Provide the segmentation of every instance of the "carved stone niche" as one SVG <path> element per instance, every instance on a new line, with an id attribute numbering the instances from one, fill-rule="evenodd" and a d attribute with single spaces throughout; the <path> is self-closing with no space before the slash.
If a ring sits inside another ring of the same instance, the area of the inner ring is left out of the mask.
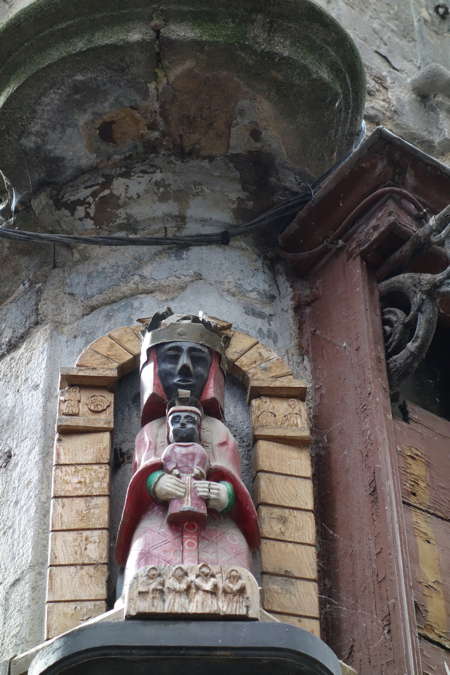
<path id="1" fill-rule="evenodd" d="M 258 620 L 260 615 L 259 586 L 250 571 L 240 567 L 224 567 L 202 563 L 198 565 L 156 566 L 149 566 L 139 570 L 130 582 L 125 599 L 125 615 L 127 619 L 166 615 L 191 617 L 196 616 L 203 617 L 210 616 Z"/>

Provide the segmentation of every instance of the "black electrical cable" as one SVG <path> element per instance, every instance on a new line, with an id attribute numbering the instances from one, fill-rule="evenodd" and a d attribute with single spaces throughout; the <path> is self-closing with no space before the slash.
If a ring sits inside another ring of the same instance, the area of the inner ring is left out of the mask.
<path id="1" fill-rule="evenodd" d="M 245 224 L 232 229 L 215 233 L 196 235 L 187 235 L 176 237 L 139 237 L 103 235 L 91 236 L 31 232 L 8 227 L 0 227 L 0 238 L 23 241 L 45 243 L 78 244 L 109 246 L 165 246 L 169 245 L 186 246 L 215 245 L 219 244 L 226 245 L 235 237 L 250 233 L 264 226 L 273 224 L 290 216 L 294 216 L 304 205 L 310 201 L 314 193 L 310 188 L 307 193 L 302 193 L 279 206 L 271 209 Z"/>
<path id="2" fill-rule="evenodd" d="M 16 229 L 5 226 L 14 224 L 14 216 L 4 221 L 4 225 L 0 225 L 0 238 L 22 241 L 42 243 L 79 244 L 107 246 L 181 246 L 228 245 L 233 238 L 247 234 L 267 225 L 274 225 L 294 216 L 314 197 L 317 189 L 325 179 L 349 157 L 352 152 L 351 150 L 346 156 L 330 168 L 315 181 L 310 184 L 305 184 L 307 191 L 299 194 L 278 206 L 267 211 L 241 226 L 215 233 L 169 237 L 139 237 L 100 235 L 94 236 L 71 235 L 52 233 L 39 233 Z M 4 174 L 0 172 L 9 195 L 11 187 Z M 12 194 L 14 200 L 14 190 Z"/>

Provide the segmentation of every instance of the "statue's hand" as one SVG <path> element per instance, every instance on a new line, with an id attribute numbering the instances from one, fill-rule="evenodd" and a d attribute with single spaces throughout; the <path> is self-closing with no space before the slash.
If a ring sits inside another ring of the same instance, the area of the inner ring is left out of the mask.
<path id="1" fill-rule="evenodd" d="M 175 498 L 181 498 L 185 496 L 186 488 L 185 483 L 180 479 L 173 475 L 165 474 L 159 478 L 153 489 L 154 496 L 161 501 L 168 501 Z"/>
<path id="2" fill-rule="evenodd" d="M 228 495 L 226 487 L 220 483 L 203 480 L 194 481 L 194 485 L 198 495 L 206 501 L 209 508 L 214 509 L 220 512 L 225 509 L 228 503 Z"/>

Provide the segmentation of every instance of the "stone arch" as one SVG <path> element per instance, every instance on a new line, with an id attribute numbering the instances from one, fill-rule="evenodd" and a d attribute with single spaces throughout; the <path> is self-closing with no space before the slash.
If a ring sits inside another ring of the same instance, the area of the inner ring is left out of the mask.
<path id="1" fill-rule="evenodd" d="M 80 355 L 74 367 L 61 369 L 59 403 L 54 457 L 49 562 L 46 613 L 46 638 L 50 638 L 106 611 L 106 587 L 108 567 L 111 437 L 114 427 L 114 389 L 118 380 L 139 366 L 141 324 L 117 328 L 88 345 Z M 262 536 L 261 565 L 264 606 L 276 619 L 290 621 L 319 635 L 317 576 L 312 480 L 309 448 L 310 436 L 305 404 L 306 384 L 295 378 L 286 362 L 272 350 L 250 335 L 233 329 L 229 322 L 213 319 L 230 338 L 226 354 L 229 372 L 240 380 L 246 389 L 250 406 L 254 441 L 254 496 L 258 511 Z"/>

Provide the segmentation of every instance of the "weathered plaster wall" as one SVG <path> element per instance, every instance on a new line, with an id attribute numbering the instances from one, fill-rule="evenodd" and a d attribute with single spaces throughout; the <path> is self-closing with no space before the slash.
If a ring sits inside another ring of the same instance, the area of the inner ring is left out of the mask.
<path id="1" fill-rule="evenodd" d="M 183 312 L 202 310 L 234 322 L 235 326 L 271 346 L 303 375 L 307 372 L 297 349 L 291 285 L 281 265 L 273 261 L 273 241 L 241 238 L 228 247 L 202 247 L 183 250 L 167 248 L 94 248 L 1 243 L 0 326 L 0 388 L 2 404 L 0 418 L 0 573 L 1 659 L 23 651 L 42 640 L 49 488 L 58 368 L 72 364 L 86 344 L 117 326 L 134 323 L 136 317 L 147 316 L 166 305 Z M 120 232 L 123 221 L 131 233 L 144 215 L 149 229 L 139 234 L 172 231 L 198 231 L 198 225 L 212 232 L 224 223 L 238 223 L 265 207 L 268 191 L 273 198 L 295 186 L 295 174 L 277 174 L 274 186 L 224 160 L 172 161 L 162 157 L 150 164 L 136 165 L 125 176 L 105 171 L 73 182 L 58 193 L 44 191 L 34 199 L 35 220 L 30 224 L 40 230 L 57 228 L 81 232 Z M 442 93 L 422 100 L 413 92 L 409 81 L 431 62 L 438 62 L 448 68 L 450 50 L 448 36 L 450 17 L 440 18 L 434 9 L 436 3 L 425 0 L 402 1 L 320 0 L 319 4 L 338 19 L 357 41 L 368 75 L 366 118 L 368 127 L 381 123 L 442 160 L 450 154 L 449 127 L 450 120 L 449 99 Z M 26 2 L 0 1 L 0 20 Z M 26 213 L 19 224 L 25 227 L 31 223 Z"/>
<path id="2" fill-rule="evenodd" d="M 54 251 L 31 250 L 21 269 L 25 283 L 16 276 L 12 296 L 1 307 L 5 327 L 0 364 L 2 376 L 3 406 L 0 425 L 3 466 L 0 470 L 2 497 L 1 589 L 5 600 L 1 652 L 3 659 L 42 641 L 43 616 L 52 442 L 56 409 L 56 391 L 59 366 L 72 365 L 86 344 L 116 327 L 134 323 L 136 318 L 150 315 L 168 304 L 176 311 L 194 312 L 201 308 L 210 314 L 230 320 L 238 328 L 254 335 L 284 356 L 300 371 L 292 313 L 291 290 L 283 271 L 253 239 L 242 239 L 228 247 L 200 247 L 183 250 L 165 247 L 154 249 L 131 247 L 124 248 L 56 247 Z M 214 194 L 214 208 L 203 202 L 198 217 L 210 221 L 215 219 L 228 220 L 231 216 L 228 207 L 231 193 L 245 197 L 233 174 L 218 181 L 224 195 Z M 235 392 L 231 397 L 231 409 L 236 411 L 231 425 L 244 440 L 242 394 Z M 172 205 L 166 209 L 165 223 L 174 228 L 178 221 Z M 114 482 L 123 493 L 126 470 Z M 133 440 L 123 431 L 128 450 Z M 126 406 L 120 414 L 128 416 Z M 125 442 L 119 437 L 117 446 Z"/>
<path id="3" fill-rule="evenodd" d="M 396 2 L 368 0 L 318 0 L 318 4 L 333 15 L 348 31 L 358 47 L 366 70 L 367 82 L 367 94 L 365 116 L 368 131 L 378 125 L 384 126 L 444 162 L 448 162 L 450 158 L 450 78 L 446 83 L 429 83 L 434 95 L 423 98 L 414 93 L 411 81 L 430 64 L 436 63 L 446 68 L 450 77 L 450 2 L 439 3 L 434 0 L 400 0 Z"/>

